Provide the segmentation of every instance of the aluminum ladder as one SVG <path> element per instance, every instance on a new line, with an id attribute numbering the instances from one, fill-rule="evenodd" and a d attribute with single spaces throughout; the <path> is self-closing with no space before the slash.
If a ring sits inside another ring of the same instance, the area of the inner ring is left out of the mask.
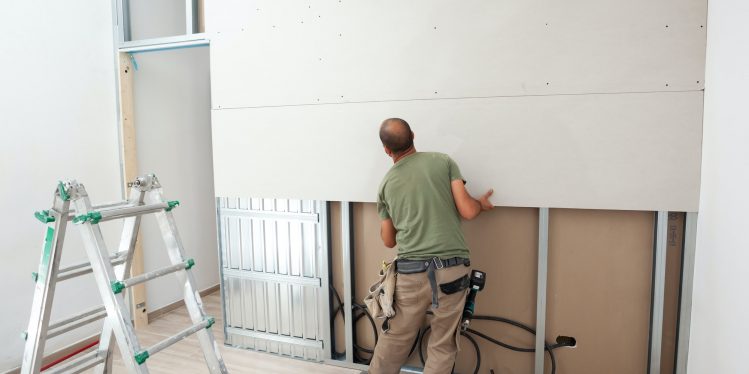
<path id="1" fill-rule="evenodd" d="M 46 370 L 45 373 L 77 373 L 93 368 L 95 373 L 112 373 L 113 339 L 117 342 L 125 366 L 130 373 L 148 373 L 146 361 L 156 353 L 193 334 L 197 334 L 210 374 L 228 373 L 210 328 L 215 320 L 205 314 L 191 269 L 196 262 L 184 257 L 183 247 L 172 212 L 179 202 L 164 200 L 160 183 L 155 175 L 145 175 L 130 183 L 130 192 L 128 201 L 93 206 L 83 185 L 73 180 L 59 183 L 55 191 L 52 209 L 36 212 L 35 217 L 47 225 L 39 270 L 33 276 L 36 284 L 28 330 L 23 334 L 26 341 L 21 370 L 21 374 L 40 373 L 46 340 L 104 318 L 98 346 L 91 351 Z M 193 324 L 175 335 L 147 348 L 141 347 L 136 336 L 124 295 L 125 291 L 130 287 L 174 272 L 184 289 L 184 301 Z M 53 323 L 49 321 L 56 283 L 89 273 L 93 273 L 103 305 Z M 144 214 L 154 214 L 160 228 L 172 265 L 152 272 L 128 278 L 141 219 Z M 67 226 L 71 221 L 80 228 L 89 262 L 60 268 L 61 253 Z M 107 249 L 98 223 L 117 219 L 124 219 L 123 229 L 118 251 L 112 255 Z"/>

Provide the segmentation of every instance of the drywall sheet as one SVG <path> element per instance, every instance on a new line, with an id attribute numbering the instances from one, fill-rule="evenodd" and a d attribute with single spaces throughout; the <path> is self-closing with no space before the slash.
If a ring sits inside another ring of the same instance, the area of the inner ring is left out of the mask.
<path id="1" fill-rule="evenodd" d="M 424 151 L 438 151 L 450 154 L 459 164 L 473 194 L 493 186 L 496 191 L 494 201 L 497 205 L 608 209 L 694 211 L 698 203 L 703 92 L 663 92 L 656 93 L 567 95 L 406 101 L 213 110 L 214 171 L 217 196 L 254 196 L 329 200 L 374 201 L 378 184 L 391 163 L 383 151 L 377 135 L 379 123 L 386 117 L 401 116 L 413 125 L 417 149 Z"/>
<path id="2" fill-rule="evenodd" d="M 571 0 L 451 1 L 447 0 L 389 1 L 241 1 L 233 0 L 207 3 L 207 30 L 212 33 L 212 101 L 214 109 L 299 104 L 443 98 L 590 93 L 699 90 L 703 88 L 704 75 L 706 0 Z"/>
<path id="3" fill-rule="evenodd" d="M 146 53 L 134 55 L 139 67 L 134 76 L 136 137 L 139 174 L 154 173 L 158 175 L 167 199 L 182 201 L 180 206 L 174 213 L 187 256 L 196 260 L 197 266 L 192 269 L 200 291 L 219 284 L 215 199 L 213 184 L 210 132 L 209 58 L 208 48 L 190 48 L 156 53 Z M 157 270 L 170 264 L 158 224 L 152 216 L 144 216 L 141 228 L 144 251 L 145 272 Z M 149 312 L 170 304 L 182 298 L 184 292 L 171 275 L 146 282 L 147 304 Z"/>

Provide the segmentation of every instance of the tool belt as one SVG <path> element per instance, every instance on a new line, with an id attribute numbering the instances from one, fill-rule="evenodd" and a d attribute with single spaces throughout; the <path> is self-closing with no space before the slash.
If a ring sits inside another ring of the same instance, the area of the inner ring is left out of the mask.
<path id="1" fill-rule="evenodd" d="M 389 262 L 383 262 L 378 281 L 370 287 L 368 296 L 363 300 L 365 304 L 374 318 L 381 318 L 385 320 L 382 326 L 383 332 L 387 333 L 389 329 L 389 319 L 395 315 L 395 310 L 393 306 L 393 297 L 396 283 L 394 260 Z"/>
<path id="2" fill-rule="evenodd" d="M 436 279 L 435 270 L 461 265 L 466 266 L 470 266 L 470 259 L 456 257 L 447 259 L 441 259 L 435 256 L 434 258 L 419 260 L 413 260 L 399 259 L 395 261 L 395 269 L 397 273 L 404 274 L 410 274 L 426 272 L 429 280 L 432 292 L 432 308 L 439 308 L 438 295 L 438 287 Z M 440 289 L 446 294 L 452 294 L 463 290 L 468 287 L 469 279 L 467 275 L 455 281 L 439 285 Z"/>

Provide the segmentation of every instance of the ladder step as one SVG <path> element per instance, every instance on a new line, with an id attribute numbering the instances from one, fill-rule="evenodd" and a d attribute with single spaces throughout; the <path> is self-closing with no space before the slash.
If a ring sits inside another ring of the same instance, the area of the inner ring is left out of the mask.
<path id="1" fill-rule="evenodd" d="M 85 311 L 77 315 L 50 324 L 48 328 L 47 338 L 52 338 L 85 325 L 96 321 L 105 318 L 107 314 L 104 306 L 98 306 Z"/>
<path id="2" fill-rule="evenodd" d="M 95 348 L 94 350 L 68 362 L 64 362 L 43 372 L 46 374 L 54 374 L 63 373 L 67 374 L 80 373 L 88 369 L 92 368 L 105 361 L 105 357 L 98 356 L 98 352 Z"/>
<path id="3" fill-rule="evenodd" d="M 122 281 L 116 281 L 111 284 L 112 289 L 115 294 L 122 292 L 126 288 L 172 273 L 182 270 L 187 270 L 193 267 L 196 262 L 192 259 L 187 259 L 186 261 L 147 273 L 142 274 Z"/>
<path id="4" fill-rule="evenodd" d="M 98 210 L 93 209 L 86 214 L 78 214 L 72 213 L 68 215 L 68 220 L 71 220 L 75 223 L 82 223 L 88 221 L 95 223 L 112 220 L 153 213 L 164 210 L 171 210 L 180 203 L 173 201 L 160 203 L 139 205 L 135 206 L 130 204 L 122 206 L 118 205 Z"/>
<path id="5" fill-rule="evenodd" d="M 195 333 L 203 329 L 208 329 L 215 323 L 215 318 L 207 316 L 205 320 L 198 323 L 181 331 L 172 337 L 165 339 L 158 343 L 136 354 L 135 359 L 138 364 L 144 363 L 148 358 L 161 351 Z"/>
<path id="6" fill-rule="evenodd" d="M 57 281 L 61 281 L 73 278 L 87 274 L 92 272 L 92 270 L 89 262 L 85 262 L 68 267 L 60 270 L 58 274 Z M 110 256 L 110 261 L 113 266 L 119 265 L 123 263 L 127 260 L 127 252 L 123 251 Z"/>

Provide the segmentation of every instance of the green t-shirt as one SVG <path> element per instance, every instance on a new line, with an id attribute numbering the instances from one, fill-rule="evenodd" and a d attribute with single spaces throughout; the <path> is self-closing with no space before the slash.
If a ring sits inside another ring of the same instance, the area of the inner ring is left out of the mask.
<path id="1" fill-rule="evenodd" d="M 378 213 L 382 219 L 391 218 L 397 231 L 396 236 L 399 257 L 409 259 L 422 259 L 437 257 L 444 259 L 455 257 L 469 258 L 469 253 L 461 227 L 461 220 L 453 199 L 451 184 L 452 180 L 464 180 L 457 165 L 449 156 L 441 153 L 425 152 L 417 152 L 402 159 L 392 166 L 380 184 L 377 201 Z"/>

